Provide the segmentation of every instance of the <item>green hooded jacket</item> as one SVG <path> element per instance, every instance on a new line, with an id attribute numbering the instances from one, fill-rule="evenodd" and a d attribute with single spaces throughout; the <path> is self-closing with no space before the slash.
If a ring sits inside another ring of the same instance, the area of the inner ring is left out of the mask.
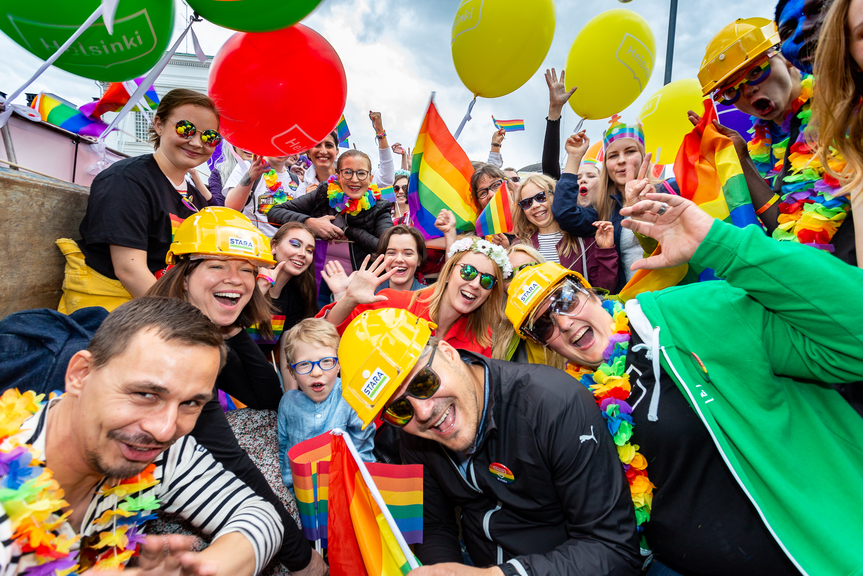
<path id="1" fill-rule="evenodd" d="M 755 226 L 740 229 L 717 220 L 691 260 L 696 265 L 712 268 L 725 282 L 705 282 L 639 295 L 636 301 L 654 330 L 658 326 L 662 368 L 671 376 L 709 431 L 724 460 L 781 547 L 805 575 L 863 575 L 863 420 L 829 384 L 863 380 L 863 271 L 828 254 L 802 245 L 772 240 Z M 706 369 L 706 376 L 692 353 L 698 355 Z"/>

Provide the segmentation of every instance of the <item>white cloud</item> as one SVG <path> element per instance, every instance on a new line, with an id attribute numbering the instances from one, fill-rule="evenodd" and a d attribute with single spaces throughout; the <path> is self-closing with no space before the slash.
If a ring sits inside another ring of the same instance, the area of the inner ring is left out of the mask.
<path id="1" fill-rule="evenodd" d="M 348 101 L 345 114 L 357 145 L 371 153 L 376 146 L 367 111 L 382 111 L 390 143 L 398 141 L 413 147 L 431 91 L 436 91 L 436 105 L 451 130 L 455 131 L 472 97 L 455 72 L 450 50 L 450 27 L 459 0 L 327 0 L 303 22 L 323 35 L 339 53 L 348 76 Z M 663 85 L 669 0 L 635 0 L 625 5 L 613 0 L 556 0 L 556 35 L 543 65 L 523 87 L 508 96 L 492 100 L 479 99 L 459 142 L 472 159 L 486 159 L 493 130 L 490 116 L 525 119 L 526 131 L 508 135 L 503 150 L 506 165 L 522 166 L 540 161 L 547 109 L 547 90 L 542 73 L 546 67 L 562 68 L 575 35 L 589 19 L 611 8 L 628 8 L 646 17 L 655 35 L 657 47 L 654 72 L 643 94 L 622 115 L 631 122 L 649 96 Z M 722 2 L 686 0 L 679 2 L 673 80 L 696 76 L 706 43 L 722 27 L 738 17 L 761 16 L 771 18 L 775 0 L 726 0 Z M 4 35 L 0 34 L 0 90 L 11 92 L 42 63 Z M 31 86 L 26 92 L 51 91 L 80 105 L 100 93 L 95 82 L 52 68 Z M 213 55 L 233 32 L 206 22 L 194 25 L 205 53 Z M 305 84 L 314 81 L 314 72 L 305 69 L 302 62 L 273 62 L 275 68 Z M 607 121 L 590 121 L 585 124 L 591 139 L 600 138 Z M 185 26 L 187 7 L 180 2 L 174 33 L 175 39 Z M 505 32 L 513 42 L 531 42 L 529 34 L 520 34 L 517 23 Z M 572 131 L 577 120 L 569 107 L 564 115 L 565 135 Z M 192 52 L 190 43 L 180 51 Z"/>

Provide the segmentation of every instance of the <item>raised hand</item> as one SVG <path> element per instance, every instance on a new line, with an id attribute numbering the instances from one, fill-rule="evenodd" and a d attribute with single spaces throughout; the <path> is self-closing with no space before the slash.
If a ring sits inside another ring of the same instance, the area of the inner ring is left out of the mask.
<path id="1" fill-rule="evenodd" d="M 565 71 L 561 71 L 559 81 L 557 75 L 556 70 L 553 68 L 545 71 L 545 77 L 549 91 L 549 109 L 548 120 L 556 120 L 560 118 L 563 107 L 568 101 L 578 88 L 574 86 L 571 90 L 567 91 L 565 87 Z"/>
<path id="2" fill-rule="evenodd" d="M 379 256 L 369 265 L 370 255 L 364 259 L 360 268 L 353 273 L 351 279 L 346 288 L 345 299 L 353 305 L 372 303 L 388 300 L 385 296 L 375 295 L 375 291 L 379 285 L 390 278 L 395 273 L 396 268 L 386 272 L 386 268 L 394 261 L 392 257 Z"/>
<path id="3" fill-rule="evenodd" d="M 393 153 L 398 154 L 404 156 L 406 152 L 401 143 L 397 142 L 391 146 Z"/>
<path id="4" fill-rule="evenodd" d="M 643 198 L 646 193 L 652 190 L 652 187 L 647 176 L 652 170 L 653 166 L 651 159 L 653 153 L 647 153 L 644 157 L 638 171 L 637 175 L 633 173 L 631 169 L 627 174 L 627 180 L 624 193 L 624 206 L 631 206 Z"/>
<path id="5" fill-rule="evenodd" d="M 343 230 L 331 223 L 336 217 L 332 215 L 326 215 L 318 218 L 309 218 L 304 222 L 318 238 L 328 241 L 344 238 Z"/>
<path id="6" fill-rule="evenodd" d="M 253 155 L 248 173 L 249 178 L 251 183 L 258 179 L 263 173 L 268 165 L 266 161 L 263 156 L 259 155 Z"/>
<path id="7" fill-rule="evenodd" d="M 492 145 L 500 146 L 505 138 L 507 132 L 502 128 L 497 130 L 493 133 L 492 140 Z"/>
<path id="8" fill-rule="evenodd" d="M 592 224 L 597 228 L 595 236 L 595 241 L 598 248 L 605 249 L 614 247 L 614 232 L 613 223 L 606 221 L 597 221 Z"/>
<path id="9" fill-rule="evenodd" d="M 382 122 L 382 117 L 380 112 L 376 112 L 370 111 L 369 116 L 376 134 L 383 134 L 384 130 Z"/>
<path id="10" fill-rule="evenodd" d="M 568 137 L 565 143 L 565 150 L 569 156 L 578 156 L 580 160 L 588 150 L 590 145 L 590 141 L 586 134 L 586 130 L 581 130 L 581 131 Z"/>
<path id="11" fill-rule="evenodd" d="M 621 209 L 621 215 L 633 218 L 622 221 L 622 225 L 638 233 L 658 240 L 662 249 L 660 254 L 635 261 L 630 269 L 653 269 L 677 266 L 689 261 L 713 225 L 714 219 L 691 201 L 675 195 L 667 194 L 647 193 L 645 199 L 632 206 Z"/>
<path id="12" fill-rule="evenodd" d="M 500 234 L 495 234 L 488 237 L 489 241 L 505 249 L 509 248 L 510 244 L 509 240 L 505 234 L 499 233 Z"/>
<path id="13" fill-rule="evenodd" d="M 442 209 L 439 214 L 434 223 L 436 228 L 446 235 L 451 232 L 455 232 L 456 220 L 453 212 L 446 209 Z"/>
<path id="14" fill-rule="evenodd" d="M 355 272 L 348 276 L 345 271 L 342 265 L 339 261 L 328 261 L 325 265 L 322 276 L 333 294 L 338 294 L 346 291 L 348 286 L 356 273 Z"/>

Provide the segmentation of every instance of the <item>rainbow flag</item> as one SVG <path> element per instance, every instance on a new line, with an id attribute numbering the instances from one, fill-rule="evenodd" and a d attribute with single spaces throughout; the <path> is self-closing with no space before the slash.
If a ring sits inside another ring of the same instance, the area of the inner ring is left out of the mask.
<path id="1" fill-rule="evenodd" d="M 348 139 L 351 134 L 349 129 L 344 115 L 342 115 L 340 120 L 336 127 L 336 131 L 338 135 L 339 142 L 339 146 L 345 148 L 350 148 L 350 145 Z"/>
<path id="2" fill-rule="evenodd" d="M 476 232 L 478 236 L 487 236 L 502 233 L 510 233 L 513 229 L 512 211 L 510 197 L 505 181 L 476 219 L 475 226 Z"/>
<path id="3" fill-rule="evenodd" d="M 92 119 L 101 119 L 103 113 L 119 111 L 128 101 L 143 81 L 143 77 L 128 81 L 111 83 L 105 91 L 101 98 L 97 101 L 86 104 L 80 107 L 81 112 Z M 143 100 L 147 110 L 155 111 L 159 104 L 160 100 L 152 85 L 144 94 Z M 139 104 L 132 109 L 139 112 L 144 111 Z"/>
<path id="4" fill-rule="evenodd" d="M 396 201 L 396 197 L 393 186 L 391 186 L 384 188 L 380 188 L 380 195 L 381 199 L 387 200 L 387 201 L 395 203 Z"/>
<path id="5" fill-rule="evenodd" d="M 332 533 L 328 556 L 330 569 L 333 576 L 352 576 L 366 574 L 370 576 L 402 576 L 408 574 L 411 569 L 407 558 L 398 545 L 392 529 L 381 512 L 362 476 L 356 461 L 346 445 L 344 437 L 334 435 L 332 441 L 332 460 L 330 464 L 330 483 L 329 490 Z M 375 481 L 383 495 L 387 488 L 377 477 Z"/>
<path id="6" fill-rule="evenodd" d="M 520 131 L 524 131 L 525 129 L 524 121 L 516 119 L 514 120 L 496 120 L 492 114 L 493 123 L 498 130 L 502 129 L 508 132 Z"/>
<path id="7" fill-rule="evenodd" d="M 433 225 L 441 209 L 451 210 L 456 218 L 456 229 L 465 232 L 474 230 L 478 207 L 473 199 L 470 189 L 470 179 L 474 170 L 469 158 L 452 136 L 439 114 L 432 100 L 425 116 L 413 154 L 408 199 L 412 223 L 428 240 L 444 235 Z"/>
<path id="8" fill-rule="evenodd" d="M 335 436 L 327 432 L 289 448 L 288 455 L 294 486 L 294 493 L 300 516 L 304 534 L 309 541 L 321 540 L 324 547 L 328 546 L 330 468 Z M 399 465 L 372 463 L 366 465 L 405 539 L 410 544 L 422 543 L 423 526 L 423 474 L 421 465 Z"/>
<path id="9" fill-rule="evenodd" d="M 31 102 L 31 107 L 40 113 L 42 120 L 69 131 L 78 134 L 98 138 L 107 127 L 106 123 L 89 118 L 84 114 L 73 104 L 53 94 L 42 92 Z"/>
<path id="10" fill-rule="evenodd" d="M 708 99 L 701 120 L 691 133 L 685 136 L 674 165 L 674 171 L 682 196 L 693 201 L 713 217 L 742 228 L 751 224 L 759 225 L 737 154 L 730 139 L 717 131 L 712 122 L 717 118 L 715 110 Z M 678 267 L 655 270 L 638 270 L 620 293 L 621 299 L 628 300 L 643 292 L 658 290 L 683 283 L 717 279 L 711 269 L 697 269 L 687 263 Z M 653 254 L 661 252 L 660 245 Z"/>
<path id="11" fill-rule="evenodd" d="M 285 319 L 285 315 L 271 315 L 271 322 L 273 337 L 269 339 L 263 337 L 260 332 L 259 324 L 256 324 L 246 329 L 247 333 L 251 336 L 252 340 L 258 344 L 271 345 L 277 344 L 279 338 L 284 331 Z"/>

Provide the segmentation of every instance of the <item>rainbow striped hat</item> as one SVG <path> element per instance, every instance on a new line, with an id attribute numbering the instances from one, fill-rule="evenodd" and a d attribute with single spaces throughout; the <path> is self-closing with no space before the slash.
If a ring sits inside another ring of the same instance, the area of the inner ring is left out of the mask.
<path id="1" fill-rule="evenodd" d="M 644 147 L 645 141 L 643 128 L 640 124 L 628 125 L 621 123 L 619 115 L 614 115 L 609 121 L 610 126 L 604 135 L 603 144 L 603 150 L 607 150 L 608 146 L 615 141 L 624 138 L 631 138 L 637 140 Z"/>

